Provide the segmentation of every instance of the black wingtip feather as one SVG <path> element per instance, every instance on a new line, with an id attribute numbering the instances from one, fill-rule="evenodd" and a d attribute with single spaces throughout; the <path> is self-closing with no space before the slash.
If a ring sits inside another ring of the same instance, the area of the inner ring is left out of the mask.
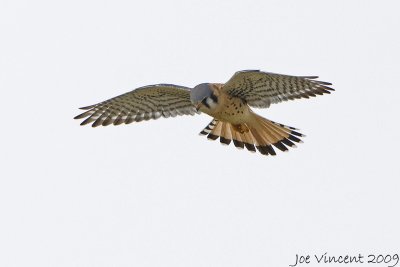
<path id="1" fill-rule="evenodd" d="M 125 120 L 125 124 L 129 124 L 133 122 L 134 122 L 134 118 L 131 116 L 130 116 Z"/>
<path id="2" fill-rule="evenodd" d="M 92 127 L 97 127 L 101 125 L 102 125 L 102 118 L 101 117 L 97 119 L 92 125 Z"/>
<path id="3" fill-rule="evenodd" d="M 94 120 L 90 117 L 87 118 L 79 124 L 82 126 L 86 125 L 93 121 Z"/>
<path id="4" fill-rule="evenodd" d="M 322 89 L 325 89 L 331 91 L 335 91 L 335 89 L 327 86 L 321 86 Z"/>
<path id="5" fill-rule="evenodd" d="M 320 77 L 318 76 L 299 76 L 300 78 L 311 79 L 316 79 Z"/>
<path id="6" fill-rule="evenodd" d="M 105 119 L 102 123 L 102 126 L 107 126 L 112 124 L 113 122 L 112 117 L 107 117 L 106 120 Z"/>
<path id="7" fill-rule="evenodd" d="M 87 116 L 85 111 L 84 113 L 82 113 L 74 117 L 73 119 L 81 119 Z"/>
<path id="8" fill-rule="evenodd" d="M 80 107 L 79 109 L 83 110 L 87 110 L 91 109 L 97 105 L 89 105 L 91 106 Z"/>
<path id="9" fill-rule="evenodd" d="M 320 84 L 327 85 L 331 85 L 333 84 L 329 82 L 319 81 L 317 82 Z"/>
<path id="10" fill-rule="evenodd" d="M 116 126 L 121 124 L 125 121 L 121 118 L 117 118 L 113 123 L 113 125 L 114 125 Z"/>

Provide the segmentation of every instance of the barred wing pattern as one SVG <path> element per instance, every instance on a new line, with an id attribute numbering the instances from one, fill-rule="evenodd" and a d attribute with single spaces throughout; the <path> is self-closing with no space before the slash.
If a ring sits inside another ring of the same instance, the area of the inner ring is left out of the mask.
<path id="1" fill-rule="evenodd" d="M 73 118 L 78 119 L 86 118 L 80 125 L 85 125 L 91 123 L 93 127 L 101 126 L 106 126 L 111 124 L 118 125 L 123 123 L 127 124 L 144 120 L 157 119 L 160 117 L 174 117 L 178 115 L 195 115 L 197 112 L 190 100 L 190 88 L 169 84 L 157 84 L 138 88 L 132 91 L 110 99 L 97 104 L 81 108 L 87 111 Z"/>
<path id="2" fill-rule="evenodd" d="M 335 90 L 327 86 L 332 84 L 331 83 L 314 80 L 319 76 L 293 76 L 264 72 L 257 70 L 237 71 L 230 80 L 223 86 L 223 90 L 229 94 L 229 95 L 241 98 L 247 102 L 251 106 L 261 108 L 266 108 L 270 106 L 270 104 L 290 100 L 313 97 L 317 95 L 327 94 Z"/>

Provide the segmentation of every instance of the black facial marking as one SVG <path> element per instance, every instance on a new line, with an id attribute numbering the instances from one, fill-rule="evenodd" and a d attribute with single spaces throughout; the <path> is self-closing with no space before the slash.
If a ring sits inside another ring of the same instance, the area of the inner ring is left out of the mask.
<path id="1" fill-rule="evenodd" d="M 206 100 L 208 98 L 205 98 L 200 102 L 208 108 L 210 108 L 210 107 Z"/>
<path id="2" fill-rule="evenodd" d="M 216 103 L 218 103 L 218 99 L 217 96 L 216 96 L 213 94 L 211 94 L 210 98 Z"/>

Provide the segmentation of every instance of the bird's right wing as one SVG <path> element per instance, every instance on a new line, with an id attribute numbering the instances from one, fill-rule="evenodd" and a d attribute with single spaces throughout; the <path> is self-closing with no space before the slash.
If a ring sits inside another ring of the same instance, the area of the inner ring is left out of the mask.
<path id="1" fill-rule="evenodd" d="M 91 123 L 93 127 L 101 125 L 106 126 L 111 124 L 118 125 L 123 123 L 127 124 L 144 120 L 156 119 L 160 117 L 174 117 L 178 115 L 195 115 L 197 112 L 190 100 L 190 88 L 169 84 L 156 84 L 142 87 L 121 95 L 93 105 L 80 108 L 86 111 L 73 119 L 79 119 L 86 118 L 80 125 L 85 125 Z"/>

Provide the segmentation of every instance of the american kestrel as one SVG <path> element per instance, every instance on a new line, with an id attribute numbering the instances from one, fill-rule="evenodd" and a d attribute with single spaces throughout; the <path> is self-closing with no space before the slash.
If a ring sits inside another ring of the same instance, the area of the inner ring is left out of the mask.
<path id="1" fill-rule="evenodd" d="M 317 95 L 328 94 L 335 89 L 328 87 L 331 83 L 314 80 L 318 76 L 292 76 L 253 70 L 243 70 L 235 73 L 231 79 L 224 84 L 220 83 L 203 83 L 191 88 L 170 84 L 158 84 L 141 87 L 129 92 L 94 105 L 80 108 L 87 111 L 75 117 L 75 119 L 87 118 L 80 125 L 92 123 L 92 127 L 114 125 L 126 124 L 164 117 L 174 117 L 178 115 L 192 115 L 203 112 L 214 118 L 199 134 L 207 136 L 211 140 L 219 139 L 222 144 L 228 145 L 232 142 L 238 148 L 245 148 L 253 152 L 257 150 L 264 155 L 277 155 L 273 147 L 285 152 L 290 147 L 295 147 L 295 143 L 303 142 L 299 138 L 303 136 L 297 129 L 266 119 L 254 113 L 250 107 L 261 108 L 267 108 L 273 103 L 301 98 L 315 97 Z"/>

